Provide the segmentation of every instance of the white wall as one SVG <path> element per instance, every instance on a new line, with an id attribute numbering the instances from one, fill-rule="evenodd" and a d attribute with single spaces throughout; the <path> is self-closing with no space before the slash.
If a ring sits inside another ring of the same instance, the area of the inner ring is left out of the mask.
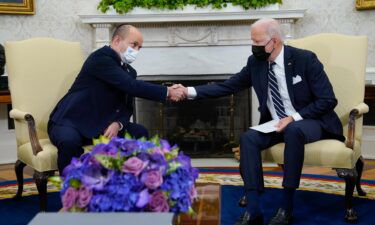
<path id="1" fill-rule="evenodd" d="M 14 163 L 16 160 L 16 143 L 14 130 L 8 130 L 7 115 L 7 110 L 6 105 L 2 104 L 0 106 L 0 164 L 7 163 Z"/>
<path id="2" fill-rule="evenodd" d="M 36 15 L 32 16 L 8 15 L 0 15 L 0 43 L 12 40 L 21 40 L 35 37 L 46 36 L 71 41 L 77 41 L 81 43 L 85 56 L 91 52 L 93 44 L 93 37 L 92 28 L 88 25 L 80 24 L 78 14 L 91 14 L 98 13 L 96 7 L 99 0 L 83 0 L 79 1 L 75 0 L 36 0 Z M 365 11 L 355 11 L 355 0 L 349 0 L 284 0 L 281 9 L 307 9 L 306 17 L 297 21 L 295 37 L 300 37 L 323 32 L 336 32 L 355 35 L 367 35 L 369 38 L 369 46 L 368 67 L 375 67 L 375 10 Z M 6 113 L 6 109 L 3 104 L 0 108 L 0 163 L 9 162 L 14 162 L 16 158 L 15 143 L 13 131 L 7 131 Z M 365 144 L 365 152 L 369 152 L 369 156 L 375 157 L 371 152 L 371 145 L 369 141 L 369 144 Z M 375 135 L 365 133 L 367 140 L 374 140 Z M 154 53 L 150 48 L 144 52 Z M 242 64 L 237 67 L 242 68 Z M 146 58 L 150 56 L 143 55 Z"/>
<path id="3" fill-rule="evenodd" d="M 95 9 L 99 0 L 63 0 L 36 0 L 36 15 L 32 16 L 8 15 L 0 15 L 0 44 L 8 40 L 20 40 L 40 36 L 52 37 L 72 41 L 80 41 L 86 55 L 91 51 L 93 40 L 92 30 L 90 26 L 81 24 L 78 15 L 81 14 L 101 14 Z M 346 34 L 361 35 L 367 35 L 369 38 L 369 48 L 368 67 L 375 67 L 375 10 L 359 11 L 355 11 L 355 0 L 288 0 L 284 0 L 281 9 L 308 9 L 305 17 L 296 22 L 296 37 L 302 37 L 308 35 L 324 32 L 337 32 Z"/>

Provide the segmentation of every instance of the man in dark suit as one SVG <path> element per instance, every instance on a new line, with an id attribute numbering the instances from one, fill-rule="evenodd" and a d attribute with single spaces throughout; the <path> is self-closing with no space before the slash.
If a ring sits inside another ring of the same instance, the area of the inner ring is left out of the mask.
<path id="1" fill-rule="evenodd" d="M 92 138 L 97 137 L 101 134 L 108 138 L 124 135 L 125 131 L 129 133 L 135 138 L 148 137 L 147 129 L 140 125 L 129 122 L 130 118 L 133 113 L 133 97 L 139 97 L 161 102 L 165 102 L 168 98 L 175 101 L 182 97 L 184 93 L 180 90 L 170 87 L 166 87 L 142 81 L 136 80 L 137 72 L 130 65 L 136 58 L 138 51 L 142 48 L 143 39 L 142 35 L 138 29 L 129 25 L 121 25 L 114 32 L 110 46 L 105 46 L 95 51 L 88 57 L 76 79 L 69 91 L 59 102 L 51 114 L 48 126 L 48 133 L 51 141 L 58 149 L 58 167 L 61 175 L 63 170 L 70 162 L 73 157 L 79 157 L 84 151 L 82 147 L 92 143 Z"/>
<path id="2" fill-rule="evenodd" d="M 187 88 L 181 87 L 189 99 L 197 99 L 219 97 L 235 93 L 247 88 L 253 87 L 259 100 L 260 124 L 273 120 L 279 121 L 276 127 L 276 132 L 264 133 L 251 129 L 244 133 L 240 139 L 240 167 L 248 201 L 246 212 L 236 224 L 240 225 L 251 224 L 263 224 L 263 216 L 260 204 L 260 195 L 264 188 L 262 169 L 261 150 L 281 142 L 285 142 L 284 162 L 283 195 L 280 207 L 275 215 L 270 221 L 270 225 L 282 225 L 291 223 L 294 191 L 299 186 L 304 157 L 304 145 L 313 142 L 327 138 L 335 138 L 342 141 L 344 140 L 341 122 L 334 111 L 337 102 L 330 82 L 321 63 L 313 52 L 292 47 L 283 44 L 282 33 L 278 21 L 271 19 L 263 19 L 254 23 L 251 28 L 252 51 L 253 55 L 248 58 L 247 64 L 241 71 L 222 83 Z"/>

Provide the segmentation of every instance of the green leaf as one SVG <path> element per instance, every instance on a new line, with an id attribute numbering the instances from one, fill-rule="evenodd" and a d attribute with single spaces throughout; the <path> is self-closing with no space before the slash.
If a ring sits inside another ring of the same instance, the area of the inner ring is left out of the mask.
<path id="1" fill-rule="evenodd" d="M 199 8 L 207 7 L 211 5 L 213 8 L 220 9 L 227 6 L 228 3 L 232 3 L 233 5 L 237 5 L 241 6 L 245 9 L 254 8 L 258 8 L 266 6 L 272 4 L 277 3 L 282 4 L 282 0 L 101 0 L 98 5 L 97 9 L 104 13 L 108 11 L 112 7 L 120 14 L 125 14 L 137 7 L 145 8 L 149 9 L 153 8 L 160 9 L 167 9 L 172 10 L 177 9 L 181 9 L 185 6 L 190 5 L 194 5 Z"/>
<path id="2" fill-rule="evenodd" d="M 62 185 L 63 181 L 61 177 L 57 176 L 52 176 L 54 177 L 51 177 L 48 179 L 52 184 L 53 185 L 61 190 L 62 189 Z"/>
<path id="3" fill-rule="evenodd" d="M 70 186 L 74 188 L 79 189 L 81 185 L 81 182 L 77 180 L 73 179 L 69 180 L 69 182 Z"/>
<path id="4" fill-rule="evenodd" d="M 100 136 L 100 137 L 96 139 L 94 137 L 93 140 L 93 145 L 104 144 L 108 144 L 110 140 L 110 139 L 107 138 L 103 136 Z"/>
<path id="5" fill-rule="evenodd" d="M 108 169 L 113 169 L 115 167 L 112 159 L 114 158 L 112 158 L 107 156 L 99 155 L 95 155 L 95 159 L 104 167 Z"/>
<path id="6" fill-rule="evenodd" d="M 168 175 L 174 172 L 180 167 L 182 166 L 181 163 L 179 163 L 175 161 L 174 161 L 170 163 L 169 162 L 167 173 L 166 171 L 167 175 Z"/>
<path id="7" fill-rule="evenodd" d="M 124 136 L 125 139 L 132 139 L 132 135 L 131 137 L 130 133 L 126 132 Z"/>
<path id="8" fill-rule="evenodd" d="M 149 140 L 157 146 L 160 147 L 161 146 L 160 141 L 160 137 L 159 139 L 158 135 L 156 135 Z"/>

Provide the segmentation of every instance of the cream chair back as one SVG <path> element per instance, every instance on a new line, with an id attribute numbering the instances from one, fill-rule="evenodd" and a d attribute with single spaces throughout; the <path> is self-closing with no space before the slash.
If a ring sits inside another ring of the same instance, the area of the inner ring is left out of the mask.
<path id="1" fill-rule="evenodd" d="M 5 42 L 5 48 L 7 63 L 7 68 L 9 79 L 9 86 L 11 94 L 13 108 L 30 113 L 34 118 L 39 139 L 48 138 L 47 129 L 47 125 L 49 118 L 51 112 L 57 103 L 69 89 L 82 66 L 83 62 L 83 56 L 79 42 L 70 42 L 48 38 L 34 38 L 29 40 Z M 29 142 L 29 137 L 26 124 L 21 122 L 15 121 L 17 142 L 20 145 Z"/>
<path id="2" fill-rule="evenodd" d="M 368 41 L 366 36 L 351 36 L 339 34 L 325 33 L 294 40 L 288 40 L 286 44 L 299 48 L 310 50 L 314 52 L 322 63 L 327 74 L 333 86 L 336 97 L 338 100 L 338 104 L 335 110 L 339 117 L 344 127 L 344 135 L 347 135 L 347 126 L 349 117 L 349 113 L 352 108 L 363 102 L 364 98 L 365 78 L 365 71 L 367 60 L 367 43 Z M 361 141 L 362 133 L 362 117 L 356 121 L 356 137 L 357 141 Z"/>

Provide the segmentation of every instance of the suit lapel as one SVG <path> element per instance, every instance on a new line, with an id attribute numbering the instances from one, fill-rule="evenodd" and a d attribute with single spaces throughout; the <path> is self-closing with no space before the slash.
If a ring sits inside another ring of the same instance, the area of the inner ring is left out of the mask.
<path id="1" fill-rule="evenodd" d="M 263 98 L 262 101 L 262 105 L 266 105 L 266 101 L 268 97 L 268 68 L 269 64 L 266 60 L 266 62 L 262 62 L 259 66 L 259 73 L 261 89 Z"/>
<path id="2" fill-rule="evenodd" d="M 289 46 L 284 46 L 284 64 L 286 80 L 288 92 L 291 100 L 292 105 L 294 106 L 294 102 L 293 83 L 293 74 L 294 62 Z"/>

